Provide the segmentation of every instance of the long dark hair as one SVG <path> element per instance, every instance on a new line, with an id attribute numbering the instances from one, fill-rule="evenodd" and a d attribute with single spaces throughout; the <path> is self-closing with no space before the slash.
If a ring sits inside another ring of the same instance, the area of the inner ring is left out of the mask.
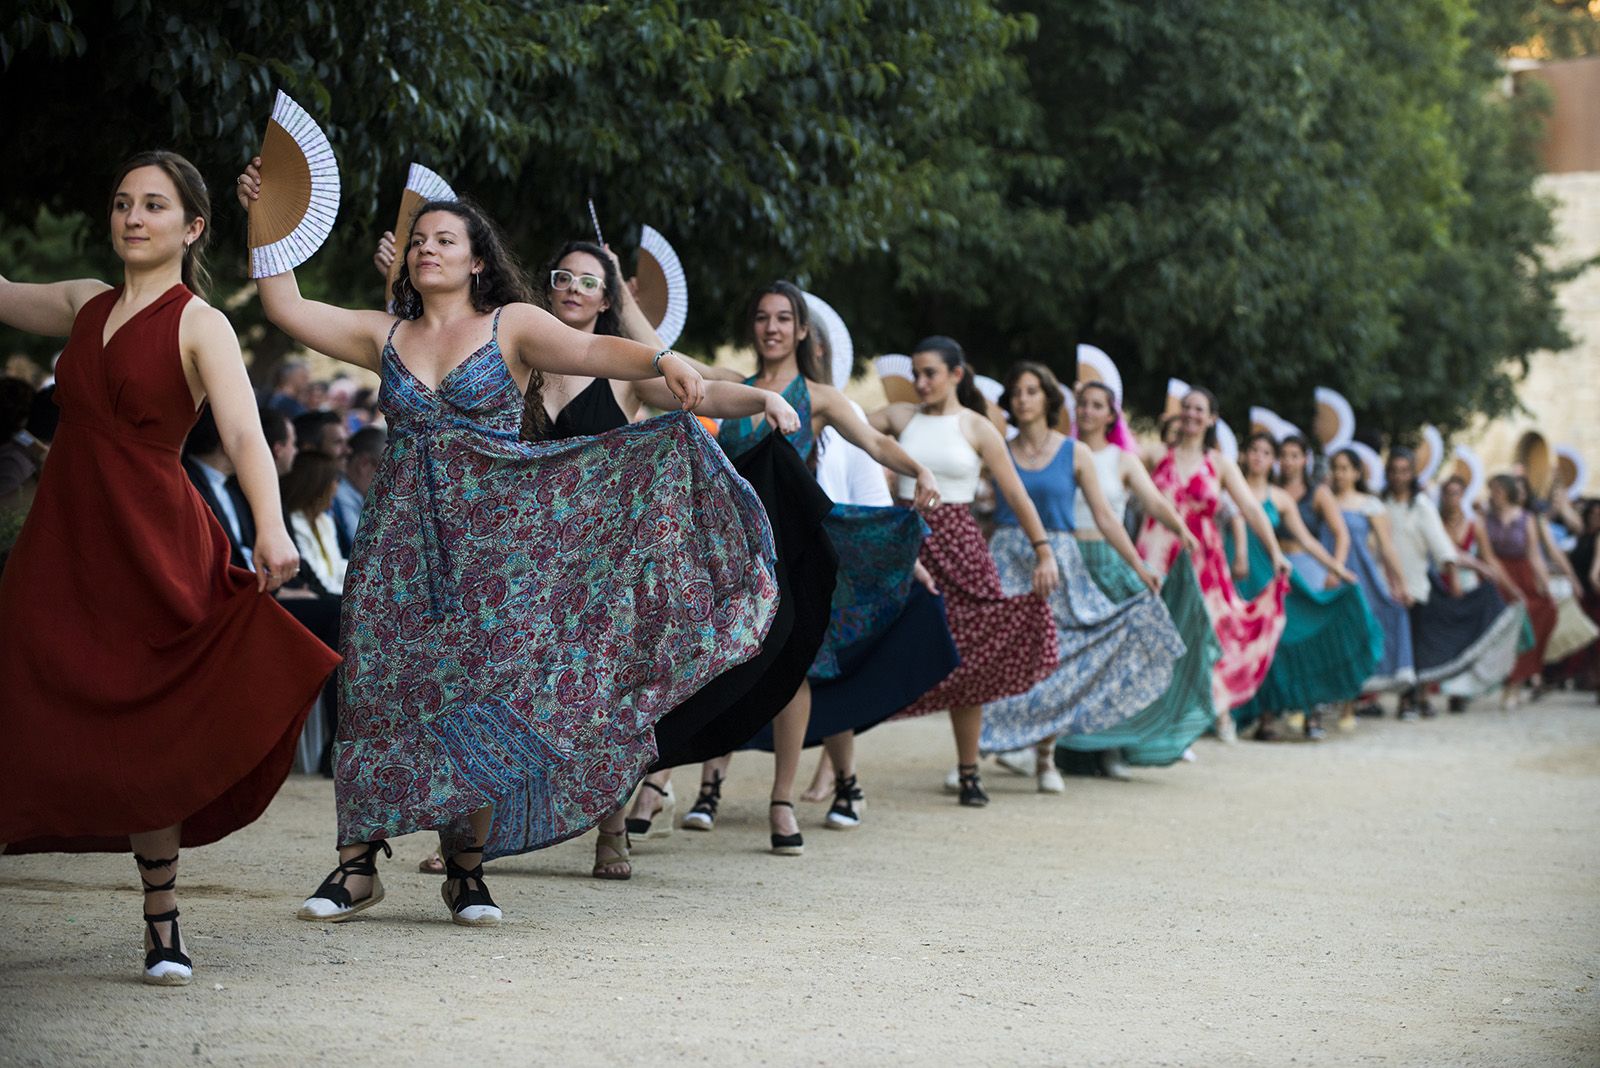
<path id="1" fill-rule="evenodd" d="M 427 201 L 412 215 L 404 243 L 397 252 L 401 257 L 401 266 L 392 291 L 395 313 L 400 319 L 415 320 L 424 312 L 422 298 L 412 284 L 409 273 L 408 252 L 417 221 L 431 212 L 447 212 L 461 220 L 466 227 L 469 252 L 483 262 L 483 270 L 474 277 L 469 293 L 473 309 L 483 315 L 511 303 L 525 303 L 543 307 L 530 284 L 522 265 L 509 249 L 499 228 L 485 212 L 469 199 Z M 524 426 L 539 438 L 545 437 L 550 422 L 542 401 L 543 373 L 533 369 L 525 395 Z"/>
<path id="2" fill-rule="evenodd" d="M 280 488 L 283 512 L 287 516 L 303 512 L 310 520 L 315 518 L 313 511 L 319 507 L 338 479 L 337 463 L 334 458 L 319 450 L 307 449 L 297 452 L 290 471 L 280 479 Z"/>
<path id="3" fill-rule="evenodd" d="M 1019 361 L 1010 367 L 1003 382 L 1003 390 L 1000 406 L 1015 422 L 1015 414 L 1012 410 L 1012 394 L 1023 376 L 1031 374 L 1038 380 L 1046 398 L 1045 422 L 1048 427 L 1055 427 L 1065 403 L 1059 380 L 1048 366 L 1036 361 Z"/>
<path id="4" fill-rule="evenodd" d="M 814 338 L 814 329 L 803 292 L 799 287 L 786 280 L 777 280 L 757 292 L 750 302 L 747 318 L 753 341 L 755 337 L 755 318 L 762 298 L 769 295 L 782 295 L 791 305 L 797 336 L 804 330 L 805 337 L 797 337 L 796 360 L 799 372 L 807 380 L 824 383 L 830 382 L 831 374 L 822 368 Z"/>
<path id="5" fill-rule="evenodd" d="M 1299 434 L 1288 434 L 1277 445 L 1281 465 L 1282 450 L 1292 445 L 1300 449 L 1306 459 L 1301 478 L 1302 482 L 1308 493 L 1313 492 L 1319 483 L 1315 471 L 1316 455 L 1305 437 Z M 1286 486 L 1286 478 L 1280 465 L 1279 472 L 1275 478 L 1276 485 Z"/>
<path id="6" fill-rule="evenodd" d="M 988 418 L 988 403 L 976 386 L 974 372 L 967 360 L 962 346 L 955 339 L 942 335 L 934 335 L 920 340 L 912 350 L 912 356 L 925 352 L 929 352 L 939 356 L 949 371 L 953 372 L 959 369 L 963 372 L 956 385 L 957 399 L 962 405 Z"/>
<path id="7" fill-rule="evenodd" d="M 1415 453 L 1410 449 L 1399 445 L 1391 450 L 1388 463 L 1391 463 L 1397 459 L 1409 460 L 1412 466 L 1412 476 L 1408 487 L 1407 502 L 1408 507 L 1414 505 L 1421 495 L 1423 487 L 1418 473 Z M 1395 496 L 1396 484 L 1392 481 L 1387 479 L 1381 495 L 1384 500 L 1393 500 Z"/>
<path id="8" fill-rule="evenodd" d="M 181 155 L 167 150 L 151 150 L 135 154 L 122 163 L 112 183 L 108 203 L 108 217 L 114 208 L 117 191 L 128 174 L 137 169 L 149 166 L 158 167 L 172 180 L 184 212 L 186 226 L 198 218 L 205 220 L 205 225 L 197 239 L 186 247 L 181 265 L 181 281 L 189 290 L 204 299 L 211 283 L 210 275 L 204 261 L 204 251 L 211 231 L 211 202 L 205 181 L 193 164 Z"/>
<path id="9" fill-rule="evenodd" d="M 1330 460 L 1330 473 L 1332 459 L 1344 457 L 1356 473 L 1354 488 L 1359 494 L 1368 495 L 1370 491 L 1366 479 L 1366 469 L 1363 459 L 1355 450 L 1348 448 L 1342 448 L 1333 454 Z"/>
<path id="10" fill-rule="evenodd" d="M 1203 438 L 1203 447 L 1208 450 L 1218 447 L 1218 438 L 1215 420 L 1220 417 L 1219 405 L 1215 394 L 1207 388 L 1202 386 L 1191 386 L 1186 397 L 1198 394 L 1206 399 L 1209 413 L 1213 418 L 1213 422 L 1207 427 Z"/>
<path id="11" fill-rule="evenodd" d="M 539 282 L 548 308 L 554 299 L 550 286 L 550 274 L 559 268 L 560 263 L 571 253 L 585 253 L 597 259 L 602 266 L 602 276 L 607 307 L 599 313 L 594 332 L 602 335 L 624 337 L 621 315 L 623 282 L 617 267 L 601 245 L 585 240 L 572 240 L 563 245 L 547 265 Z"/>

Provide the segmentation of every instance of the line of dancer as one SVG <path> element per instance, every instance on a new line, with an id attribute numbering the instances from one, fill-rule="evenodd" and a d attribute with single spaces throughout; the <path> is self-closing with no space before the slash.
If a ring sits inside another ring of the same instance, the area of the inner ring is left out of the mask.
<path id="1" fill-rule="evenodd" d="M 946 785 L 968 809 L 989 805 L 981 758 L 1016 753 L 1042 793 L 1063 793 L 1063 772 L 1118 776 L 1183 760 L 1202 736 L 1277 738 L 1291 715 L 1318 739 L 1331 709 L 1345 726 L 1374 694 L 1396 692 L 1404 715 L 1437 683 L 1460 702 L 1536 670 L 1555 625 L 1542 540 L 1511 479 L 1490 485 L 1488 514 L 1475 520 L 1449 483 L 1436 508 L 1403 449 L 1391 452 L 1382 498 L 1368 494 L 1358 453 L 1336 452 L 1324 485 L 1305 437 L 1250 435 L 1239 466 L 1219 448 L 1217 400 L 1201 386 L 1184 393 L 1169 446 L 1142 450 L 1126 426 L 1119 383 L 1059 381 L 1056 357 L 1011 366 L 991 406 L 959 341 L 927 336 L 908 357 L 915 398 L 868 413 L 844 394 L 837 347 L 797 286 L 781 279 L 756 290 L 744 318 L 759 364 L 751 377 L 700 364 L 662 345 L 609 247 L 582 239 L 561 246 L 531 281 L 490 216 L 467 199 L 428 200 L 378 246 L 377 267 L 397 272 L 379 311 L 307 300 L 289 269 L 256 282 L 267 319 L 301 345 L 376 375 L 387 434 L 344 567 L 337 651 L 315 638 L 270 594 L 300 570 L 239 344 L 225 313 L 206 303 L 203 248 L 214 218 L 204 181 L 183 157 L 156 151 L 131 158 L 114 179 L 108 219 L 122 282 L 0 283 L 0 322 L 69 340 L 58 367 L 61 425 L 22 534 L 0 579 L 0 726 L 15 759 L 0 793 L 0 840 L 8 853 L 131 850 L 144 889 L 144 981 L 182 986 L 196 966 L 176 922 L 179 849 L 213 842 L 258 818 L 286 776 L 309 709 L 336 671 L 335 865 L 297 909 L 305 922 L 347 923 L 385 900 L 379 865 L 397 835 L 436 831 L 443 917 L 472 929 L 503 922 L 484 864 L 596 831 L 593 876 L 618 881 L 634 875 L 633 844 L 682 828 L 711 832 L 735 752 L 770 751 L 769 851 L 804 855 L 795 784 L 804 748 L 821 749 L 814 790 L 829 829 L 862 828 L 867 797 L 854 739 L 914 717 L 948 711 L 956 758 Z M 204 408 L 253 516 L 254 543 L 244 557 L 184 472 L 179 450 Z M 246 211 L 267 192 L 259 158 L 238 174 L 234 195 Z M 672 770 L 699 765 L 699 793 L 679 818 Z"/>

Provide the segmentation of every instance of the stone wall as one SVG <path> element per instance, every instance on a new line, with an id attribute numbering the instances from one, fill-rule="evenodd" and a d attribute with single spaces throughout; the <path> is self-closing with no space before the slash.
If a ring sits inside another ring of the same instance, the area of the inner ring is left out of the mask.
<path id="1" fill-rule="evenodd" d="M 1574 347 L 1564 352 L 1535 354 L 1517 394 L 1527 412 L 1474 427 L 1463 439 L 1478 451 L 1490 475 L 1512 466 L 1517 441 L 1530 428 L 1541 432 L 1552 447 L 1571 444 L 1585 458 L 1590 474 L 1584 492 L 1591 496 L 1600 495 L 1600 270 L 1591 269 L 1561 290 L 1558 297 Z M 1600 172 L 1545 175 L 1540 181 L 1541 191 L 1555 200 L 1559 246 L 1551 252 L 1553 263 L 1564 264 L 1600 254 Z"/>

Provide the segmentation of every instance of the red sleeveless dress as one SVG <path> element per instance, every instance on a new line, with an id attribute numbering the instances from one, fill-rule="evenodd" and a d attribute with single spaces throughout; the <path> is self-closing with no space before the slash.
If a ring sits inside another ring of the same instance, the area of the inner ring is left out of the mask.
<path id="1" fill-rule="evenodd" d="M 103 330 L 121 289 L 103 293 L 82 307 L 58 366 L 56 399 L 62 415 L 31 510 L 0 579 L 0 740 L 7 759 L 0 780 L 0 838 L 10 852 L 127 850 L 127 835 L 182 823 L 184 847 L 210 843 L 253 821 L 267 806 L 288 773 L 303 718 L 339 659 L 255 586 L 254 574 L 230 566 L 227 537 L 180 467 L 180 446 L 197 418 L 179 355 L 179 321 L 192 293 L 179 284 L 135 315 L 103 346 Z"/>

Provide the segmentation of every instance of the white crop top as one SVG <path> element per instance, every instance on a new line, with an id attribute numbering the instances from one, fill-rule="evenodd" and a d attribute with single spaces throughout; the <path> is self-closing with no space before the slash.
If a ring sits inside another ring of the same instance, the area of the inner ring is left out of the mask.
<path id="1" fill-rule="evenodd" d="M 975 499 L 982 463 L 976 451 L 967 440 L 960 427 L 962 413 L 934 416 L 918 412 L 910 420 L 899 435 L 899 443 L 910 456 L 928 468 L 937 480 L 941 504 L 968 504 Z M 915 480 L 902 475 L 897 479 L 897 496 L 909 501 L 915 497 Z"/>
<path id="2" fill-rule="evenodd" d="M 1091 451 L 1090 456 L 1094 465 L 1100 488 L 1108 503 L 1113 514 L 1120 523 L 1124 518 L 1129 496 L 1122 477 L 1120 468 L 1123 449 L 1114 445 L 1108 445 L 1097 452 Z M 1097 531 L 1093 511 L 1081 489 L 1074 503 L 1074 516 L 1075 528 L 1079 531 Z"/>

